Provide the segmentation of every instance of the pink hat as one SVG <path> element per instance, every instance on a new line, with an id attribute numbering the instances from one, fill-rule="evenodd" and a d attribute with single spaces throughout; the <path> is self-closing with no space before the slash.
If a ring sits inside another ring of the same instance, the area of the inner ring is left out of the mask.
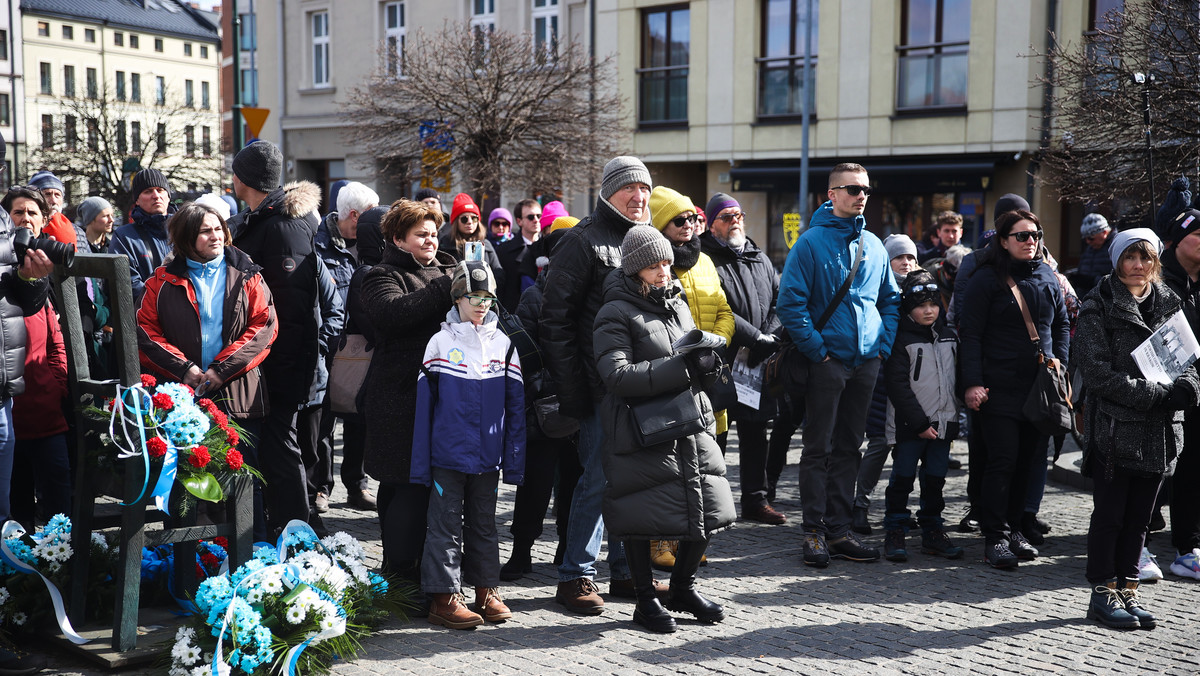
<path id="1" fill-rule="evenodd" d="M 552 201 L 544 206 L 540 222 L 540 228 L 544 231 L 550 227 L 556 218 L 560 217 L 569 216 L 569 214 L 562 203 L 559 201 Z"/>

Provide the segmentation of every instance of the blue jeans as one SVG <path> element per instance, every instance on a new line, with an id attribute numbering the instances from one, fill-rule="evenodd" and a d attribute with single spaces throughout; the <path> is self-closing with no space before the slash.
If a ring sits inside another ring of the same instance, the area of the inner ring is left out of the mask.
<path id="1" fill-rule="evenodd" d="M 0 413 L 0 524 L 6 522 L 11 518 L 10 501 L 10 491 L 15 442 L 15 434 L 13 429 L 12 406 L 12 398 L 4 400 Z"/>
<path id="2" fill-rule="evenodd" d="M 923 531 L 941 530 L 943 523 L 941 515 L 944 508 L 944 499 L 942 490 L 947 472 L 951 441 L 947 439 L 918 439 L 896 443 L 893 453 L 893 468 L 886 494 L 886 511 L 884 521 L 885 530 L 903 528 L 911 515 L 906 505 L 917 475 L 917 464 L 921 463 L 921 505 L 916 517 Z"/>
<path id="3" fill-rule="evenodd" d="M 581 578 L 594 578 L 604 530 L 602 511 L 603 496 L 606 482 L 602 464 L 602 457 L 605 434 L 597 412 L 593 411 L 588 417 L 580 420 L 578 449 L 580 464 L 583 470 L 574 492 L 566 538 L 563 561 L 559 568 L 560 582 L 566 582 Z M 630 575 L 623 545 L 620 541 L 610 541 L 608 561 L 611 579 L 629 579 Z"/>

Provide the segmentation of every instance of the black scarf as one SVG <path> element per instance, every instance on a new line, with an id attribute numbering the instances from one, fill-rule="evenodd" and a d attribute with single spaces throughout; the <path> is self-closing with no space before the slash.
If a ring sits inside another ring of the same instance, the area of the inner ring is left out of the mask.
<path id="1" fill-rule="evenodd" d="M 680 245 L 671 244 L 674 255 L 673 267 L 685 271 L 690 270 L 698 261 L 701 251 L 701 244 L 698 237 L 694 237 L 690 240 Z"/>

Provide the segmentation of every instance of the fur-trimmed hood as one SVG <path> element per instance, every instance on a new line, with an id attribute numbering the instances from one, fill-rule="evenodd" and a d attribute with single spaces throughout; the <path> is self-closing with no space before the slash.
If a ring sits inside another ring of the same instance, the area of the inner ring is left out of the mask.
<path id="1" fill-rule="evenodd" d="M 303 216 L 316 210 L 321 200 L 321 191 L 317 185 L 309 181 L 302 181 L 287 182 L 281 189 L 282 194 L 279 204 L 279 209 L 283 215 L 292 218 Z"/>

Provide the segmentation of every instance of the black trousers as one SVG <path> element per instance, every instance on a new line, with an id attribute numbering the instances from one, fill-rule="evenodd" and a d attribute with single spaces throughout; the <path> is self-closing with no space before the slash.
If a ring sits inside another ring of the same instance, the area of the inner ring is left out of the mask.
<path id="1" fill-rule="evenodd" d="M 515 542 L 531 544 L 542 535 L 545 516 L 557 478 L 558 492 L 557 499 L 556 531 L 560 542 L 565 540 L 573 493 L 582 471 L 577 450 L 577 435 L 559 439 L 531 439 L 527 442 L 524 484 L 516 489 L 513 520 L 510 529 Z"/>
<path id="2" fill-rule="evenodd" d="M 1193 549 L 1200 548 L 1200 503 L 1191 493 L 1200 483 L 1200 408 L 1188 409 L 1184 423 L 1184 444 L 1176 465 L 1174 473 L 1170 480 L 1172 487 L 1170 495 L 1171 539 L 1174 547 L 1180 555 L 1190 553 Z"/>
<path id="3" fill-rule="evenodd" d="M 1110 481 L 1105 481 L 1103 476 L 1093 477 L 1093 507 L 1087 539 L 1087 557 L 1086 575 L 1090 584 L 1099 584 L 1116 577 L 1138 579 L 1138 562 L 1163 477 L 1141 477 L 1117 470 Z"/>
<path id="4" fill-rule="evenodd" d="M 969 422 L 968 439 L 968 479 L 967 488 L 968 506 L 977 516 L 982 497 L 982 488 L 987 462 L 987 444 L 984 437 L 983 426 L 983 415 L 976 411 L 968 411 Z"/>
<path id="5" fill-rule="evenodd" d="M 980 502 L 975 504 L 982 532 L 989 543 L 1007 538 L 1011 529 L 1019 529 L 1026 499 L 1031 465 L 1037 450 L 1045 448 L 1043 436 L 1029 421 L 991 413 L 985 411 L 980 417 L 982 421 L 981 432 L 985 441 L 987 458 L 981 487 Z"/>
<path id="6" fill-rule="evenodd" d="M 268 513 L 268 528 L 273 532 L 278 532 L 291 520 L 296 519 L 307 522 L 309 517 L 309 503 L 306 496 L 306 474 L 298 438 L 298 402 L 288 400 L 287 393 L 271 391 L 269 395 L 271 403 L 271 413 L 263 419 L 261 437 L 258 448 L 259 469 L 265 481 L 265 500 Z"/>
<path id="7" fill-rule="evenodd" d="M 383 570 L 385 574 L 397 576 L 416 585 L 420 584 L 421 564 L 427 532 L 427 516 L 430 488 L 421 484 L 380 482 L 377 508 L 379 513 L 383 554 Z"/>
<path id="8" fill-rule="evenodd" d="M 768 442 L 767 422 L 731 420 L 730 427 L 736 426 L 737 430 L 740 462 L 741 508 L 743 512 L 768 504 L 786 462 L 786 452 L 797 426 L 787 416 L 781 416 L 776 419 Z"/>
<path id="9" fill-rule="evenodd" d="M 335 418 L 328 409 L 328 405 L 307 406 L 298 413 L 298 438 L 305 469 L 307 501 L 312 506 L 318 492 L 329 496 L 333 486 L 333 460 L 332 437 Z"/>
<path id="10" fill-rule="evenodd" d="M 342 461 L 340 467 L 340 478 L 347 491 L 353 493 L 360 492 L 368 488 L 368 480 L 364 469 L 365 433 L 366 428 L 364 419 L 361 415 L 351 414 L 341 417 L 343 424 Z"/>

